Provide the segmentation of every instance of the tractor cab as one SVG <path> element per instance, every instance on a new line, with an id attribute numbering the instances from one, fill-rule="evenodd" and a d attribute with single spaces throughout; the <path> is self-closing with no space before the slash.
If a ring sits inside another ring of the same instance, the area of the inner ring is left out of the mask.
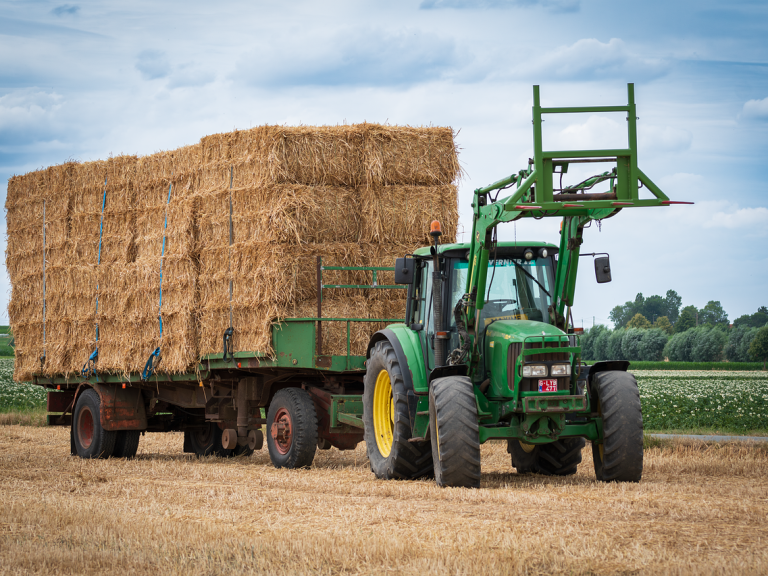
<path id="1" fill-rule="evenodd" d="M 488 261 L 487 290 L 483 297 L 484 305 L 479 314 L 480 337 L 484 339 L 486 329 L 496 321 L 523 321 L 549 323 L 555 274 L 555 256 L 557 249 L 554 245 L 538 242 L 499 242 Z M 433 295 L 433 259 L 430 248 L 421 248 L 414 252 L 413 278 L 408 288 L 408 303 L 405 323 L 418 333 L 427 372 L 434 369 L 434 341 L 435 337 Z M 458 302 L 466 292 L 469 269 L 468 255 L 469 244 L 439 244 L 440 265 L 443 278 L 442 297 L 442 325 L 448 334 L 448 351 L 460 347 L 459 337 L 454 311 Z"/>

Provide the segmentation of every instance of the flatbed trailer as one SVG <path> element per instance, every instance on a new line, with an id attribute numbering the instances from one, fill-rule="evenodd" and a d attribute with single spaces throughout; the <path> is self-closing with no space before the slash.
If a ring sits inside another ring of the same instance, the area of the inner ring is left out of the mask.
<path id="1" fill-rule="evenodd" d="M 351 328 L 356 323 L 382 323 L 403 322 L 397 318 L 322 318 L 323 293 L 329 289 L 396 290 L 406 287 L 377 284 L 377 273 L 394 271 L 393 267 L 324 267 L 319 256 L 317 260 L 318 317 L 286 318 L 272 326 L 273 354 L 269 355 L 256 351 L 231 351 L 225 338 L 222 353 L 205 355 L 191 372 L 165 375 L 149 363 L 144 373 L 102 374 L 87 365 L 80 376 L 34 377 L 33 383 L 47 388 L 47 424 L 71 426 L 71 453 L 86 457 L 132 456 L 136 453 L 139 435 L 145 432 L 185 431 L 184 451 L 200 455 L 227 456 L 252 453 L 263 446 L 263 429 L 266 425 L 267 441 L 275 465 L 291 467 L 310 464 L 316 447 L 327 449 L 333 446 L 342 450 L 354 449 L 363 438 L 362 403 L 366 358 L 351 353 Z M 323 325 L 342 322 L 346 328 L 346 355 L 324 354 Z M 334 285 L 322 283 L 325 270 L 369 272 L 374 280 L 370 285 Z M 275 397 L 289 405 L 269 411 Z M 84 395 L 89 389 L 94 391 L 89 405 Z"/>

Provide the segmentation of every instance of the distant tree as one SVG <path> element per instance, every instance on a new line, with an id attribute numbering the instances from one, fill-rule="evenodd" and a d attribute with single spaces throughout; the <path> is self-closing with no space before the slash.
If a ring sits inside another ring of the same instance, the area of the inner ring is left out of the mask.
<path id="1" fill-rule="evenodd" d="M 618 305 L 613 308 L 609 314 L 609 317 L 613 324 L 615 329 L 623 328 L 635 313 L 635 306 L 634 302 L 627 302 L 623 305 Z"/>
<path id="2" fill-rule="evenodd" d="M 642 339 L 640 345 L 640 360 L 647 361 L 659 361 L 663 360 L 663 352 L 668 340 L 667 334 L 663 330 L 656 328 L 642 331 Z"/>
<path id="3" fill-rule="evenodd" d="M 652 322 L 659 317 L 667 314 L 667 304 L 665 299 L 658 295 L 654 295 L 645 299 L 642 305 L 642 307 L 637 310 L 639 312 L 646 318 Z"/>
<path id="4" fill-rule="evenodd" d="M 727 336 L 725 332 L 708 326 L 704 326 L 694 330 L 694 340 L 691 352 L 691 361 L 698 362 L 714 362 L 721 361 L 723 357 L 723 350 L 727 342 Z"/>
<path id="5" fill-rule="evenodd" d="M 763 370 L 766 370 L 766 362 L 768 359 L 768 326 L 759 329 L 756 334 L 749 347 L 749 354 L 752 359 L 756 361 L 763 360 Z"/>
<path id="6" fill-rule="evenodd" d="M 665 301 L 666 305 L 666 316 L 673 325 L 677 321 L 682 303 L 682 298 L 673 290 L 667 290 Z"/>
<path id="7" fill-rule="evenodd" d="M 608 330 L 604 325 L 599 324 L 586 331 L 586 332 L 581 339 L 581 353 L 582 359 L 589 360 L 598 360 L 598 359 L 595 353 L 595 343 L 601 334 Z"/>
<path id="8" fill-rule="evenodd" d="M 651 324 L 646 317 L 639 313 L 636 313 L 633 317 L 627 324 L 627 328 L 633 328 L 646 329 L 651 327 Z"/>
<path id="9" fill-rule="evenodd" d="M 623 331 L 623 334 L 621 340 L 621 349 L 624 359 L 632 361 L 641 360 L 641 341 L 645 330 L 630 327 Z"/>
<path id="10" fill-rule="evenodd" d="M 599 334 L 595 339 L 593 345 L 593 360 L 597 361 L 608 360 L 609 358 L 608 349 L 609 339 L 611 334 L 610 330 L 606 329 Z"/>
<path id="11" fill-rule="evenodd" d="M 674 329 L 667 316 L 662 316 L 657 318 L 653 325 L 653 327 L 663 331 L 668 335 L 674 334 Z"/>
<path id="12" fill-rule="evenodd" d="M 675 333 L 681 333 L 687 331 L 687 330 L 696 326 L 697 309 L 693 306 L 685 306 L 680 313 L 679 317 L 674 326 L 675 329 Z"/>
<path id="13" fill-rule="evenodd" d="M 663 351 L 663 355 L 671 361 L 691 361 L 691 353 L 694 345 L 697 329 L 693 328 L 683 332 L 677 333 L 670 338 Z"/>
<path id="14" fill-rule="evenodd" d="M 762 306 L 758 308 L 757 312 L 751 315 L 743 315 L 736 319 L 733 323 L 734 328 L 742 326 L 748 327 L 759 328 L 768 324 L 768 307 Z"/>
<path id="15" fill-rule="evenodd" d="M 699 311 L 699 324 L 714 326 L 719 325 L 727 328 L 729 323 L 727 314 L 723 309 L 719 301 L 709 301 L 704 308 Z"/>
<path id="16" fill-rule="evenodd" d="M 750 360 L 748 350 L 750 344 L 758 332 L 758 328 L 751 328 L 747 326 L 741 325 L 735 327 L 730 331 L 724 352 L 726 359 L 730 362 L 746 362 Z"/>
<path id="17" fill-rule="evenodd" d="M 608 339 L 607 354 L 607 359 L 614 360 L 626 360 L 626 359 L 623 353 L 621 344 L 625 329 L 620 330 L 614 330 L 610 335 Z"/>

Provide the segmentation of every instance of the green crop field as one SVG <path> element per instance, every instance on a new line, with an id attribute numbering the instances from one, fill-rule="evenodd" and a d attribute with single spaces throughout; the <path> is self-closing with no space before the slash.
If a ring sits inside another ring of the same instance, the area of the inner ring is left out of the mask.
<path id="1" fill-rule="evenodd" d="M 23 412 L 38 411 L 45 408 L 46 400 L 46 392 L 44 388 L 27 384 L 18 384 L 13 382 L 13 366 L 14 360 L 11 358 L 0 359 L 0 412 Z"/>
<path id="2" fill-rule="evenodd" d="M 644 426 L 646 430 L 718 430 L 722 432 L 740 433 L 768 431 L 768 375 L 764 372 L 660 371 L 632 371 L 637 378 L 642 403 Z"/>

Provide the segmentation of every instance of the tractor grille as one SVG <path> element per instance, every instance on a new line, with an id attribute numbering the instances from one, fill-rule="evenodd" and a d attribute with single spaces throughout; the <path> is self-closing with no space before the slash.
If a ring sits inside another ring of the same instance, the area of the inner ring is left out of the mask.
<path id="1" fill-rule="evenodd" d="M 526 356 L 526 363 L 539 362 L 562 362 L 566 363 L 570 361 L 570 355 L 566 352 L 542 352 L 544 353 Z M 509 346 L 508 361 L 508 385 L 510 390 L 514 389 L 515 367 L 515 361 L 519 356 L 522 344 L 520 343 L 513 343 Z M 522 378 L 520 385 L 520 391 L 525 392 L 538 391 L 538 378 Z M 560 377 L 556 378 L 558 391 L 570 390 L 570 377 Z M 548 342 L 543 342 L 545 349 L 555 348 L 568 346 L 568 343 Z M 525 345 L 527 349 L 538 349 L 542 348 L 542 342 L 529 342 Z"/>

